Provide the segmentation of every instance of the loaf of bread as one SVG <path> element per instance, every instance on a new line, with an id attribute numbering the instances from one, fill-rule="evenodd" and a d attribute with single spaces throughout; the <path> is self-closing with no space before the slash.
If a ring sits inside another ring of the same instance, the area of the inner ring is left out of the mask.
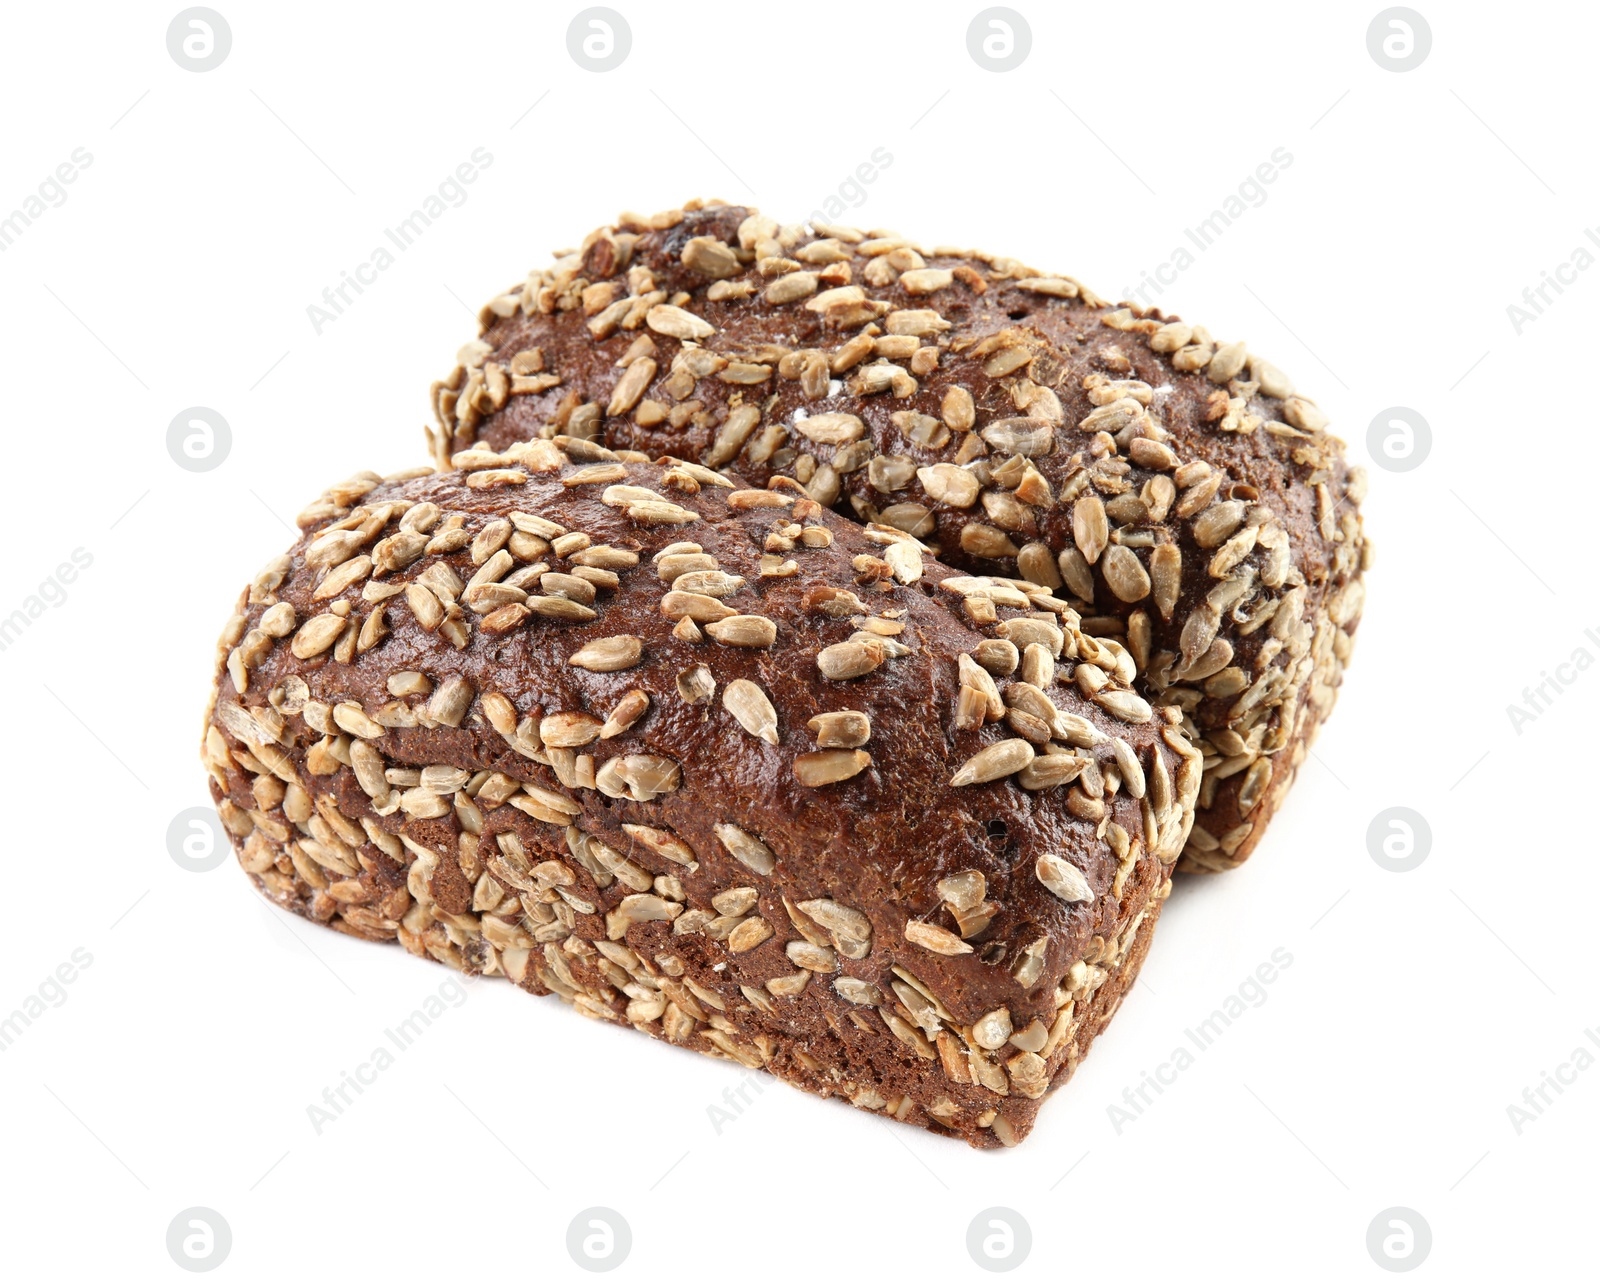
<path id="1" fill-rule="evenodd" d="M 1242 342 L 1217 342 L 1205 330 L 1139 307 L 1112 306 L 1076 280 L 975 251 L 919 247 L 891 233 L 780 224 L 747 208 L 692 202 L 685 208 L 600 229 L 489 304 L 450 378 L 434 386 L 433 454 L 442 468 L 456 455 L 560 435 L 730 468 L 758 487 L 775 474 L 796 479 L 823 506 L 915 534 L 946 563 L 972 574 L 1009 576 L 1060 590 L 1091 635 L 1120 639 L 1137 666 L 1135 688 L 1152 702 L 1180 709 L 1206 761 L 1198 815 L 1180 868 L 1211 871 L 1237 865 L 1255 848 L 1335 698 L 1363 602 L 1362 472 L 1348 466 L 1322 411 Z"/>
<path id="2" fill-rule="evenodd" d="M 447 474 L 356 475 L 302 513 L 300 540 L 252 581 L 222 635 L 203 751 L 214 797 L 242 865 L 272 903 L 344 932 L 565 999 L 582 1011 L 981 1146 L 1016 1143 L 1030 1128 L 1043 1095 L 1070 1074 L 1134 981 L 1191 822 L 1203 765 L 1174 708 L 1154 708 L 1129 687 L 1134 661 L 1115 639 L 1087 635 L 1068 603 L 1032 581 L 955 574 L 897 526 L 845 521 L 783 478 L 753 489 L 695 463 L 655 464 L 562 436 L 471 451 Z"/>

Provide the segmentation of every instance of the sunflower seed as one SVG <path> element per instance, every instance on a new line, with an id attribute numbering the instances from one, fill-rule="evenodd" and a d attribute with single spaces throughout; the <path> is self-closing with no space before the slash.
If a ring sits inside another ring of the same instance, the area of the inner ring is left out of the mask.
<path id="1" fill-rule="evenodd" d="M 1094 896 L 1082 871 L 1061 857 L 1051 854 L 1045 854 L 1038 857 L 1035 867 L 1036 877 L 1049 892 L 1064 902 L 1072 903 L 1093 901 Z"/>
<path id="2" fill-rule="evenodd" d="M 715 333 L 715 328 L 699 317 L 679 307 L 661 304 L 650 307 L 645 317 L 645 323 L 655 332 L 687 342 L 700 340 Z"/>
<path id="3" fill-rule="evenodd" d="M 1125 788 L 1130 796 L 1135 799 L 1142 799 L 1146 792 L 1146 781 L 1144 771 L 1134 750 L 1129 744 L 1120 738 L 1113 736 L 1111 742 Z"/>
<path id="4" fill-rule="evenodd" d="M 1154 603 L 1164 619 L 1170 620 L 1177 602 L 1181 586 L 1182 564 L 1182 553 L 1176 544 L 1164 543 L 1153 549 L 1150 559 L 1150 577 L 1152 582 Z"/>
<path id="5" fill-rule="evenodd" d="M 339 595 L 350 586 L 368 576 L 372 570 L 373 562 L 369 556 L 361 555 L 347 561 L 330 571 L 312 594 L 312 600 L 326 600 Z"/>
<path id="6" fill-rule="evenodd" d="M 853 748 L 862 746 L 870 739 L 871 727 L 870 719 L 866 713 L 854 710 L 820 713 L 808 721 L 808 728 L 821 748 Z"/>
<path id="7" fill-rule="evenodd" d="M 777 305 L 792 302 L 810 296 L 816 292 L 818 278 L 815 272 L 795 271 L 779 277 L 766 287 L 763 297 L 767 303 Z"/>
<path id="8" fill-rule="evenodd" d="M 957 508 L 969 508 L 978 498 L 981 487 L 978 478 L 968 469 L 945 463 L 940 463 L 918 469 L 916 475 L 928 497 L 933 501 Z"/>
<path id="9" fill-rule="evenodd" d="M 1206 369 L 1207 376 L 1213 383 L 1225 384 L 1237 376 L 1244 367 L 1248 358 L 1247 345 L 1241 341 L 1220 346 L 1211 359 Z"/>
<path id="10" fill-rule="evenodd" d="M 1041 294 L 1059 298 L 1077 298 L 1081 291 L 1077 282 L 1066 278 L 1054 277 L 1029 277 L 1015 281 L 1015 287 L 1023 291 Z"/>
<path id="11" fill-rule="evenodd" d="M 366 794 L 381 804 L 386 801 L 392 790 L 385 776 L 383 756 L 368 743 L 359 738 L 350 744 L 351 765 L 358 783 Z"/>
<path id="12" fill-rule="evenodd" d="M 725 686 L 722 698 L 722 705 L 748 733 L 773 745 L 778 745 L 777 714 L 770 700 L 760 687 L 749 680 L 737 679 Z"/>
<path id="13" fill-rule="evenodd" d="M 1114 437 L 1138 421 L 1144 414 L 1143 406 L 1133 397 L 1124 397 L 1093 410 L 1078 423 L 1078 430 L 1088 433 L 1105 432 Z"/>
<path id="14" fill-rule="evenodd" d="M 737 612 L 710 595 L 672 590 L 663 595 L 660 607 L 662 614 L 671 619 L 691 618 L 698 623 L 709 623 L 734 616 Z"/>
<path id="15" fill-rule="evenodd" d="M 1151 348 L 1158 352 L 1175 352 L 1189 343 L 1193 330 L 1191 326 L 1178 322 L 1173 322 L 1161 326 L 1152 333 L 1149 340 Z"/>
<path id="16" fill-rule="evenodd" d="M 1029 683 L 1018 681 L 1008 685 L 1003 695 L 1003 701 L 1006 706 L 1026 713 L 1032 718 L 1043 722 L 1047 728 L 1053 726 L 1059 711 L 1041 688 Z M 1051 736 L 1047 732 L 1045 742 Z"/>
<path id="17" fill-rule="evenodd" d="M 1232 537 L 1219 549 L 1208 566 L 1210 576 L 1216 578 L 1225 578 L 1255 547 L 1258 537 L 1258 527 L 1247 526 Z"/>
<path id="18" fill-rule="evenodd" d="M 638 523 L 651 526 L 687 524 L 699 521 L 701 517 L 697 513 L 676 504 L 662 500 L 631 501 L 624 509 L 628 518 Z"/>
<path id="19" fill-rule="evenodd" d="M 730 951 L 737 954 L 751 950 L 773 936 L 773 928 L 763 917 L 755 916 L 742 921 L 728 936 L 727 943 Z"/>
<path id="20" fill-rule="evenodd" d="M 669 584 L 675 583 L 676 579 L 688 573 L 718 571 L 718 563 L 715 558 L 702 552 L 698 543 L 675 543 L 671 547 L 685 549 L 678 551 L 668 550 L 655 556 L 659 580 Z"/>
<path id="21" fill-rule="evenodd" d="M 923 573 L 923 564 L 921 552 L 916 544 L 908 541 L 895 543 L 886 549 L 883 556 L 884 561 L 888 564 L 896 581 L 904 585 L 920 580 Z"/>
<path id="22" fill-rule="evenodd" d="M 722 279 L 738 274 L 742 268 L 738 258 L 732 249 L 721 241 L 709 236 L 694 237 L 685 243 L 681 256 L 684 265 L 700 274 L 712 279 Z"/>
<path id="23" fill-rule="evenodd" d="M 953 874 L 938 881 L 936 887 L 941 899 L 955 909 L 961 911 L 970 911 L 983 902 L 986 892 L 986 879 L 981 871 L 970 870 Z"/>
<path id="24" fill-rule="evenodd" d="M 569 664 L 595 672 L 612 672 L 634 667 L 641 661 L 643 650 L 642 640 L 638 636 L 624 635 L 592 641 L 582 647 L 569 658 Z"/>
<path id="25" fill-rule="evenodd" d="M 658 364 L 652 359 L 644 357 L 630 363 L 613 389 L 606 411 L 607 416 L 619 416 L 633 410 L 656 373 Z"/>
<path id="26" fill-rule="evenodd" d="M 1061 628 L 1043 619 L 1022 617 L 1015 617 L 1002 621 L 997 628 L 1001 636 L 1022 648 L 1034 643 L 1044 645 L 1052 656 L 1059 657 L 1063 651 L 1065 635 Z"/>
<path id="27" fill-rule="evenodd" d="M 987 672 L 995 676 L 1007 676 L 1018 669 L 1020 658 L 1018 647 L 1009 640 L 992 638 L 981 642 L 972 650 L 971 658 Z"/>
<path id="28" fill-rule="evenodd" d="M 1104 504 L 1097 495 L 1090 494 L 1078 500 L 1073 506 L 1073 538 L 1086 563 L 1093 565 L 1099 558 L 1109 539 L 1109 528 Z"/>
<path id="29" fill-rule="evenodd" d="M 1012 1019 L 1007 1008 L 1001 1007 L 982 1016 L 972 1024 L 972 1039 L 978 1046 L 988 1050 L 998 1050 L 1010 1039 L 1013 1030 Z"/>
<path id="30" fill-rule="evenodd" d="M 984 748 L 964 763 L 951 779 L 949 786 L 965 786 L 990 782 L 1018 772 L 1034 759 L 1034 748 L 1023 739 L 1005 739 Z"/>
<path id="31" fill-rule="evenodd" d="M 1209 549 L 1219 546 L 1232 535 L 1244 521 L 1246 512 L 1245 503 L 1236 500 L 1214 504 L 1197 516 L 1192 523 L 1191 531 L 1197 543 L 1202 547 Z"/>
<path id="32" fill-rule="evenodd" d="M 817 654 L 817 666 L 824 676 L 833 680 L 849 680 L 868 674 L 882 665 L 888 655 L 885 646 L 875 639 L 860 641 L 847 641 L 828 646 Z"/>
<path id="33" fill-rule="evenodd" d="M 679 673 L 676 679 L 676 686 L 681 698 L 691 705 L 708 700 L 715 693 L 716 683 L 709 669 L 703 664 L 698 664 Z"/>
<path id="34" fill-rule="evenodd" d="M 740 576 L 727 574 L 717 568 L 692 570 L 681 574 L 672 582 L 674 590 L 721 599 L 735 593 L 746 585 L 746 579 Z"/>
<path id="35" fill-rule="evenodd" d="M 835 972 L 839 968 L 836 956 L 831 948 L 800 940 L 793 940 L 786 945 L 786 955 L 792 963 L 804 970 L 821 973 Z"/>
<path id="36" fill-rule="evenodd" d="M 972 523 L 962 527 L 959 541 L 961 548 L 970 555 L 986 559 L 1002 559 L 1016 556 L 1019 550 L 1014 542 L 1001 530 L 986 524 Z"/>
<path id="37" fill-rule="evenodd" d="M 920 268 L 902 272 L 898 280 L 899 286 L 909 294 L 918 295 L 936 292 L 951 286 L 954 278 L 950 269 Z"/>
<path id="38" fill-rule="evenodd" d="M 726 916 L 741 917 L 749 913 L 758 904 L 759 892 L 753 887 L 737 887 L 718 893 L 712 897 L 712 905 L 719 914 Z"/>
<path id="39" fill-rule="evenodd" d="M 1055 680 L 1055 662 L 1048 648 L 1035 642 L 1028 645 L 1023 655 L 1020 678 L 1023 683 L 1043 690 L 1049 687 Z"/>
<path id="40" fill-rule="evenodd" d="M 777 632 L 776 624 L 764 616 L 735 614 L 706 624 L 705 631 L 721 644 L 735 647 L 752 648 L 769 648 L 775 643 Z"/>
<path id="41" fill-rule="evenodd" d="M 602 723 L 597 717 L 585 712 L 558 712 L 545 717 L 540 721 L 540 736 L 546 746 L 559 748 L 584 746 L 598 739 Z"/>
<path id="42" fill-rule="evenodd" d="M 971 953 L 974 949 L 959 937 L 941 927 L 920 921 L 908 920 L 904 928 L 904 935 L 907 941 L 940 955 L 953 956 Z"/>
<path id="43" fill-rule="evenodd" d="M 1113 544 L 1105 549 L 1101 567 L 1107 584 L 1120 601 L 1131 603 L 1142 599 L 1150 593 L 1151 580 L 1135 552 L 1122 545 Z"/>
<path id="44" fill-rule="evenodd" d="M 874 985 L 867 981 L 846 976 L 842 976 L 834 981 L 834 990 L 842 997 L 853 1004 L 865 1006 L 879 1006 L 884 998 Z"/>
<path id="45" fill-rule="evenodd" d="M 993 421 L 982 428 L 979 434 L 990 447 L 1001 453 L 1027 457 L 1038 457 L 1050 454 L 1054 448 L 1054 425 L 1049 419 L 1020 417 Z"/>
<path id="46" fill-rule="evenodd" d="M 332 714 L 334 722 L 341 729 L 360 738 L 368 739 L 380 737 L 385 733 L 385 728 L 369 717 L 359 703 L 351 702 L 343 702 L 333 707 Z"/>
<path id="47" fill-rule="evenodd" d="M 1237 806 L 1241 815 L 1249 813 L 1259 802 L 1264 794 L 1272 772 L 1271 762 L 1269 758 L 1263 757 L 1254 762 L 1246 773 L 1237 795 Z"/>
<path id="48" fill-rule="evenodd" d="M 471 683 L 463 677 L 453 676 L 448 678 L 437 688 L 427 704 L 427 715 L 434 722 L 458 729 L 475 696 L 475 690 Z"/>
<path id="49" fill-rule="evenodd" d="M 321 654 L 334 645 L 348 624 L 348 620 L 335 614 L 323 614 L 314 616 L 303 623 L 291 644 L 291 651 L 296 658 L 305 659 Z M 423 590 L 432 602 L 438 608 L 437 600 Z"/>
<path id="50" fill-rule="evenodd" d="M 1149 703 L 1130 690 L 1106 688 L 1093 694 L 1093 701 L 1119 719 L 1131 723 L 1146 723 L 1152 718 L 1153 710 Z"/>
<path id="51" fill-rule="evenodd" d="M 798 902 L 798 908 L 832 935 L 840 950 L 851 959 L 861 959 L 870 945 L 872 930 L 870 919 L 863 913 L 827 897 Z"/>
<path id="52" fill-rule="evenodd" d="M 596 612 L 584 605 L 563 596 L 530 596 L 522 605 L 503 607 L 507 609 L 525 609 L 540 616 L 570 621 L 589 621 L 597 617 Z"/>
<path id="53" fill-rule="evenodd" d="M 595 774 L 595 786 L 612 799 L 621 799 L 625 793 L 637 801 L 650 801 L 676 790 L 681 782 L 681 767 L 671 759 L 649 754 L 637 754 L 611 758 Z"/>
<path id="54" fill-rule="evenodd" d="M 733 823 L 720 823 L 714 826 L 715 834 L 728 853 L 751 870 L 763 876 L 770 875 L 776 866 L 776 858 L 771 849 L 758 838 Z"/>
<path id="55" fill-rule="evenodd" d="M 856 776 L 872 764 L 872 757 L 862 750 L 829 749 L 797 755 L 793 767 L 795 777 L 805 786 L 816 788 L 847 780 Z"/>
<path id="56" fill-rule="evenodd" d="M 681 865 L 693 868 L 697 865 L 692 848 L 673 833 L 657 828 L 639 824 L 623 823 L 621 828 L 628 836 L 653 853 Z"/>
<path id="57" fill-rule="evenodd" d="M 1017 775 L 1019 785 L 1030 791 L 1044 790 L 1073 781 L 1082 773 L 1089 763 L 1085 758 L 1072 754 L 1051 754 L 1034 757 Z"/>
<path id="58" fill-rule="evenodd" d="M 796 423 L 794 428 L 810 440 L 827 444 L 842 445 L 861 439 L 865 431 L 865 425 L 859 417 L 847 413 L 835 412 L 809 416 Z"/>
<path id="59" fill-rule="evenodd" d="M 737 456 L 760 421 L 760 410 L 750 406 L 741 406 L 730 410 L 727 418 L 720 428 L 704 460 L 706 465 L 713 468 L 723 466 Z"/>

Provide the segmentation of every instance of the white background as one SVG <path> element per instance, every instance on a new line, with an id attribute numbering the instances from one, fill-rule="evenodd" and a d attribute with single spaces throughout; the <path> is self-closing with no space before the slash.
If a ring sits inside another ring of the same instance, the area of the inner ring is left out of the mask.
<path id="1" fill-rule="evenodd" d="M 567 1224 L 585 1206 L 611 1206 L 632 1226 L 626 1273 L 981 1275 L 964 1246 L 969 1221 L 996 1204 L 1026 1217 L 1034 1244 L 1018 1275 L 1375 1276 L 1367 1225 L 1388 1206 L 1416 1210 L 1433 1233 L 1422 1275 L 1466 1277 L 1589 1271 L 1600 1066 L 1583 1072 L 1519 1135 L 1506 1110 L 1600 1025 L 1590 916 L 1600 878 L 1587 806 L 1600 675 L 1586 672 L 1519 735 L 1505 707 L 1580 646 L 1600 657 L 1589 490 L 1599 269 L 1588 271 L 1518 336 L 1506 309 L 1600 225 L 1592 133 L 1596 15 L 1569 5 L 1420 5 L 1433 30 L 1432 54 L 1404 75 L 1380 68 L 1365 43 L 1378 3 L 1059 5 L 1020 0 L 1033 49 L 1014 72 L 982 70 L 965 47 L 976 5 L 617 4 L 632 27 L 632 55 L 606 75 L 579 68 L 564 38 L 578 5 L 380 6 L 217 1 L 233 31 L 230 57 L 204 75 L 179 68 L 164 44 L 177 5 L 14 6 L 0 44 L 0 217 L 81 146 L 93 163 L 0 257 L 11 545 L 0 567 L 0 614 L 10 613 L 80 546 L 94 561 L 1 657 L 10 784 L 1 1016 L 83 947 L 93 962 L 0 1056 L 7 1120 L 0 1197 L 8 1275 L 181 1276 L 163 1241 L 186 1206 L 216 1209 L 234 1235 L 221 1275 L 582 1275 L 565 1250 Z M 1374 468 L 1367 520 L 1380 554 L 1346 692 L 1269 836 L 1244 870 L 1176 887 L 1139 988 L 1020 1150 L 985 1154 L 768 1083 L 720 1133 L 707 1112 L 743 1074 L 484 981 L 319 1136 L 305 1111 L 450 973 L 268 910 L 232 863 L 197 875 L 168 857 L 168 823 L 207 798 L 196 750 L 215 637 L 244 581 L 290 541 L 293 513 L 336 477 L 422 463 L 427 383 L 448 371 L 479 303 L 616 213 L 716 195 L 801 220 L 880 146 L 893 157 L 845 222 L 1005 252 L 1120 297 L 1280 146 L 1293 164 L 1158 301 L 1226 339 L 1245 338 L 1326 407 L 1363 462 L 1373 417 L 1406 405 L 1432 424 L 1432 453 L 1409 473 Z M 478 146 L 494 161 L 453 209 L 319 337 L 305 311 Z M 1294 960 L 1254 1006 L 1120 1134 L 1107 1111 L 1279 947 Z M 224 465 L 195 475 L 167 456 L 168 422 L 190 405 L 215 408 L 233 430 Z M 1420 868 L 1396 874 L 1368 855 L 1368 823 L 1391 805 L 1424 815 L 1433 844 Z"/>

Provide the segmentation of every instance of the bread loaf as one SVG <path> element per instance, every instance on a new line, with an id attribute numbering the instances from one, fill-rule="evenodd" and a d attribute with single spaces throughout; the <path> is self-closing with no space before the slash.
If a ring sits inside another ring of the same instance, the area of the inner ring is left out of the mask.
<path id="1" fill-rule="evenodd" d="M 1135 661 L 1140 694 L 1184 713 L 1207 767 L 1183 867 L 1211 871 L 1239 864 L 1258 843 L 1336 695 L 1361 610 L 1367 549 L 1358 508 L 1365 484 L 1315 404 L 1251 349 L 1155 311 L 1110 304 L 1076 280 L 975 251 L 920 248 L 892 233 L 780 224 L 747 208 L 694 203 L 650 218 L 625 215 L 492 301 L 452 375 L 434 387 L 433 451 L 440 467 L 459 454 L 560 435 L 733 469 L 758 487 L 776 474 L 797 479 L 810 497 L 860 521 L 879 522 L 916 534 L 950 566 L 1058 587 L 1093 635 L 1119 638 Z"/>
<path id="2" fill-rule="evenodd" d="M 1015 1143 L 1028 1132 L 1043 1095 L 1071 1072 L 1133 983 L 1192 818 L 1202 766 L 1174 708 L 1154 709 L 1128 686 L 1133 661 L 1118 642 L 1085 634 L 1073 609 L 1040 584 L 955 574 L 899 528 L 844 521 L 787 480 L 754 490 L 696 464 L 655 465 L 562 438 L 474 451 L 448 474 L 352 477 L 301 514 L 302 537 L 250 583 L 222 636 L 203 750 L 213 794 L 242 865 L 271 902 L 338 930 L 572 1002 L 579 1010 L 981 1146 Z"/>

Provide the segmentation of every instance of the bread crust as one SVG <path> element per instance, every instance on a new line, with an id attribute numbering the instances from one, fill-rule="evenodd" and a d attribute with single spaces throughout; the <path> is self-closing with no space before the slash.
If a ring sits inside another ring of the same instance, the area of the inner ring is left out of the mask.
<path id="1" fill-rule="evenodd" d="M 921 247 L 889 233 L 780 225 L 748 207 L 696 203 L 649 218 L 627 215 L 491 302 L 480 314 L 480 336 L 434 393 L 433 454 L 442 468 L 460 453 L 564 434 L 603 446 L 730 466 L 758 486 L 776 474 L 797 479 L 812 497 L 857 520 L 886 522 L 917 534 L 951 566 L 1059 586 L 1083 614 L 1086 631 L 1121 638 L 1136 658 L 1140 692 L 1182 710 L 1208 764 L 1196 824 L 1180 867 L 1203 872 L 1239 865 L 1258 844 L 1338 692 L 1365 596 L 1362 574 L 1370 555 L 1358 511 L 1366 480 L 1327 431 L 1327 416 L 1268 361 L 1158 311 L 1108 303 L 1081 282 L 978 251 Z"/>
<path id="2" fill-rule="evenodd" d="M 440 475 L 359 476 L 332 488 L 301 516 L 302 537 L 247 587 L 221 638 L 203 750 L 214 796 L 241 863 L 271 902 L 338 930 L 564 999 L 583 1011 L 982 1146 L 1017 1143 L 1030 1129 L 1042 1096 L 1070 1074 L 1134 979 L 1192 818 L 1201 765 L 1174 712 L 1151 708 L 1130 690 L 1127 653 L 1079 631 L 1077 614 L 1043 588 L 955 574 L 901 531 L 846 522 L 784 481 L 759 491 L 692 464 L 573 463 L 556 443 L 539 440 Z"/>

